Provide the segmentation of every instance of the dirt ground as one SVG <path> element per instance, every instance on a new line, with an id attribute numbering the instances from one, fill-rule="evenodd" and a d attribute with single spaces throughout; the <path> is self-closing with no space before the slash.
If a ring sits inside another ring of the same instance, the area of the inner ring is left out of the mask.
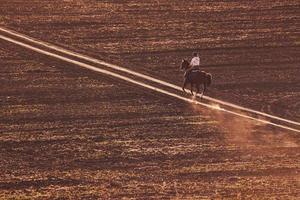
<path id="1" fill-rule="evenodd" d="M 66 63 L 53 60 L 0 40 L 0 159 L 0 199 L 120 199 L 124 198 L 151 199 L 296 199 L 300 197 L 300 134 L 260 124 L 183 102 L 116 79 L 84 70 Z M 286 1 L 144 1 L 81 1 L 64 0 L 40 1 L 1 0 L 0 9 L 0 25 L 78 52 L 135 70 L 175 84 L 181 84 L 182 76 L 179 66 L 182 58 L 191 58 L 192 51 L 200 52 L 203 70 L 213 73 L 213 85 L 209 88 L 208 95 L 220 99 L 300 122 L 300 100 L 299 2 L 294 0 Z"/>

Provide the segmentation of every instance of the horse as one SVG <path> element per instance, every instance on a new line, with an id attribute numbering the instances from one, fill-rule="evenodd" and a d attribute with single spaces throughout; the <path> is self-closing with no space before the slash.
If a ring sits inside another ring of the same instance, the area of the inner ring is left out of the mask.
<path id="1" fill-rule="evenodd" d="M 183 70 L 185 71 L 184 76 L 184 80 L 182 88 L 182 89 L 185 93 L 185 87 L 187 84 L 191 84 L 191 94 L 194 95 L 193 92 L 193 86 L 195 85 L 197 90 L 196 95 L 199 93 L 199 87 L 202 83 L 203 87 L 203 90 L 201 95 L 201 99 L 204 94 L 206 90 L 207 87 L 210 86 L 210 85 L 212 81 L 212 76 L 211 74 L 200 70 L 196 68 L 192 68 L 187 60 L 183 59 L 181 65 L 181 70 Z"/>

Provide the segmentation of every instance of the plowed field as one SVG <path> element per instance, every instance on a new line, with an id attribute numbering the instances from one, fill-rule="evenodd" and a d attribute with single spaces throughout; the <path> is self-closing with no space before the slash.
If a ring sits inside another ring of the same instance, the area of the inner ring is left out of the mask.
<path id="1" fill-rule="evenodd" d="M 296 199 L 300 197 L 300 138 L 298 133 L 270 126 L 187 103 L 117 79 L 85 70 L 67 63 L 46 57 L 1 40 L 0 51 L 0 199 L 120 199 L 124 198 L 143 199 Z M 94 0 L 36 1 L 2 0 L 0 6 L 0 25 L 41 40 L 115 64 L 179 85 L 182 81 L 182 72 L 178 69 L 182 58 L 190 59 L 193 51 L 200 52 L 202 69 L 213 74 L 213 84 L 208 90 L 208 96 L 299 122 L 300 118 L 300 100 L 299 2 L 294 0 L 278 1 L 154 1 L 98 1 Z"/>

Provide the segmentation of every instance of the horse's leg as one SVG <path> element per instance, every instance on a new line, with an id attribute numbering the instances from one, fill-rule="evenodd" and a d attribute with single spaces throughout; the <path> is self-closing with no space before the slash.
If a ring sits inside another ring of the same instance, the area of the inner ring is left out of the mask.
<path id="1" fill-rule="evenodd" d="M 183 84 L 182 89 L 185 93 L 185 87 L 187 83 L 187 81 L 188 80 L 184 79 L 184 83 Z"/>
<path id="2" fill-rule="evenodd" d="M 195 95 L 193 93 L 193 83 L 191 83 L 191 88 L 190 92 L 191 90 L 191 95 Z"/>
<path id="3" fill-rule="evenodd" d="M 197 88 L 196 97 L 197 95 L 198 93 L 199 95 L 199 89 L 200 91 L 199 86 L 199 84 L 196 84 L 196 90 Z"/>
<path id="4" fill-rule="evenodd" d="M 203 90 L 201 95 L 201 99 L 202 98 L 206 90 L 206 83 L 204 83 L 203 86 Z"/>

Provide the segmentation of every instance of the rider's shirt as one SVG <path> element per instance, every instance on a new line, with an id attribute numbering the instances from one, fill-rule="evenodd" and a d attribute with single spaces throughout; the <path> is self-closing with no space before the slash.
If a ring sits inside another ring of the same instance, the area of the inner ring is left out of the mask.
<path id="1" fill-rule="evenodd" d="M 198 66 L 200 65 L 200 58 L 198 57 L 193 57 L 190 63 L 191 67 Z"/>

